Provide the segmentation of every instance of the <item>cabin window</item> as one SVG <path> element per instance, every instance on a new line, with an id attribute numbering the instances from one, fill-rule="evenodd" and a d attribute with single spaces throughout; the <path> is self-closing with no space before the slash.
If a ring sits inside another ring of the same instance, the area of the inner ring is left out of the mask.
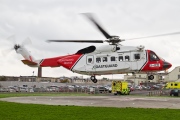
<path id="1" fill-rule="evenodd" d="M 107 62 L 107 57 L 103 57 L 103 62 Z"/>
<path id="2" fill-rule="evenodd" d="M 115 57 L 113 55 L 111 58 L 111 61 L 115 61 Z"/>
<path id="3" fill-rule="evenodd" d="M 128 55 L 125 56 L 125 61 L 129 61 L 130 59 Z"/>
<path id="4" fill-rule="evenodd" d="M 88 63 L 92 63 L 92 58 L 88 58 Z"/>
<path id="5" fill-rule="evenodd" d="M 99 56 L 97 59 L 96 57 L 96 62 L 99 63 L 101 62 L 101 58 Z"/>
<path id="6" fill-rule="evenodd" d="M 150 61 L 158 61 L 159 59 L 157 55 L 153 52 L 151 50 L 150 55 Z"/>
<path id="7" fill-rule="evenodd" d="M 172 82 L 171 85 L 172 86 L 173 86 Z"/>
<path id="8" fill-rule="evenodd" d="M 174 86 L 177 86 L 177 83 L 175 83 Z"/>
<path id="9" fill-rule="evenodd" d="M 119 56 L 119 61 L 123 61 L 123 56 Z"/>
<path id="10" fill-rule="evenodd" d="M 134 58 L 135 60 L 139 60 L 140 58 L 140 54 L 134 54 Z"/>
<path id="11" fill-rule="evenodd" d="M 87 64 L 93 64 L 94 62 L 94 57 L 92 56 L 87 56 L 86 61 Z"/>

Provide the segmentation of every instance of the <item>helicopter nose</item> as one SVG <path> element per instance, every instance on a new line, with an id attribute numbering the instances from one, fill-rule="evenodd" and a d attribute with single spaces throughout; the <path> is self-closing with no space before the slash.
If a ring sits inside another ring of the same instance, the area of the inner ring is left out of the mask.
<path id="1" fill-rule="evenodd" d="M 163 69 L 169 69 L 172 65 L 172 64 L 165 61 L 163 63 Z"/>

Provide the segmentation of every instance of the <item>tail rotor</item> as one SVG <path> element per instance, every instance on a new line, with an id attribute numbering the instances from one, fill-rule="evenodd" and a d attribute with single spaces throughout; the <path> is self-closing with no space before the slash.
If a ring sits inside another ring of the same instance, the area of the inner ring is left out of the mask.
<path id="1" fill-rule="evenodd" d="M 27 45 L 32 44 L 31 40 L 29 39 L 31 38 L 25 38 L 27 39 L 23 40 L 21 44 L 17 44 L 15 37 L 15 35 L 13 35 L 9 37 L 5 40 L 9 41 L 10 44 L 11 42 L 12 47 L 10 48 L 8 48 L 2 51 L 3 56 L 6 56 L 14 50 L 18 53 L 17 51 L 21 48 Z"/>

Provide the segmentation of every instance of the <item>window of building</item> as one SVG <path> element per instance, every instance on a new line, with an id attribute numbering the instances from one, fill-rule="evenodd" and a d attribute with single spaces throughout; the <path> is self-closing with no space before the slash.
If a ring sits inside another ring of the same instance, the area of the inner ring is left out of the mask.
<path id="1" fill-rule="evenodd" d="M 100 63 L 101 62 L 101 58 L 99 57 L 97 57 L 96 60 L 97 63 Z"/>
<path id="2" fill-rule="evenodd" d="M 115 57 L 113 55 L 111 58 L 111 61 L 115 61 Z"/>
<path id="3" fill-rule="evenodd" d="M 134 54 L 134 58 L 135 60 L 139 60 L 140 58 L 140 54 Z"/>
<path id="4" fill-rule="evenodd" d="M 129 61 L 130 59 L 128 55 L 125 56 L 125 61 Z"/>
<path id="5" fill-rule="evenodd" d="M 180 79 L 180 75 L 178 75 L 178 79 Z"/>
<path id="6" fill-rule="evenodd" d="M 107 62 L 107 57 L 103 57 L 103 62 Z"/>
<path id="7" fill-rule="evenodd" d="M 123 61 L 123 56 L 119 56 L 119 61 Z"/>

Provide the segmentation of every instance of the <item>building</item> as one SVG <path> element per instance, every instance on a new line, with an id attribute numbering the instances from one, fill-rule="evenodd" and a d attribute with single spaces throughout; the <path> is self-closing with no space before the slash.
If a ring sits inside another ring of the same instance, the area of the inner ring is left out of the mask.
<path id="1" fill-rule="evenodd" d="M 135 85 L 138 85 L 146 83 L 163 83 L 167 81 L 165 81 L 163 76 L 167 74 L 162 73 L 158 73 L 154 74 L 154 79 L 153 80 L 149 80 L 148 78 L 148 74 L 144 73 L 139 74 L 141 73 L 133 75 L 124 75 L 124 80 L 129 81 L 133 81 Z"/>
<path id="2" fill-rule="evenodd" d="M 164 77 L 165 81 L 169 82 L 176 81 L 180 81 L 180 66 L 175 67 L 171 72 L 170 72 L 166 75 Z"/>
<path id="3" fill-rule="evenodd" d="M 142 84 L 147 83 L 163 83 L 175 81 L 179 81 L 180 83 L 180 66 L 178 66 L 170 72 L 168 73 L 155 73 L 154 75 L 154 79 L 152 80 L 148 80 L 148 75 L 144 73 L 131 75 L 124 75 L 124 79 L 111 79 L 105 78 L 98 80 L 97 84 L 111 84 L 112 81 L 117 80 L 123 80 L 128 81 L 133 84 L 136 85 L 140 85 L 142 82 Z M 70 83 L 87 84 L 92 84 L 92 81 L 88 78 L 83 78 L 81 75 L 80 77 L 76 76 L 70 77 L 66 77 L 64 76 L 55 78 L 53 77 L 46 77 L 28 76 L 21 76 L 17 77 L 11 76 L 0 76 L 0 81 L 12 81 L 29 82 L 46 82 L 63 83 Z"/>

